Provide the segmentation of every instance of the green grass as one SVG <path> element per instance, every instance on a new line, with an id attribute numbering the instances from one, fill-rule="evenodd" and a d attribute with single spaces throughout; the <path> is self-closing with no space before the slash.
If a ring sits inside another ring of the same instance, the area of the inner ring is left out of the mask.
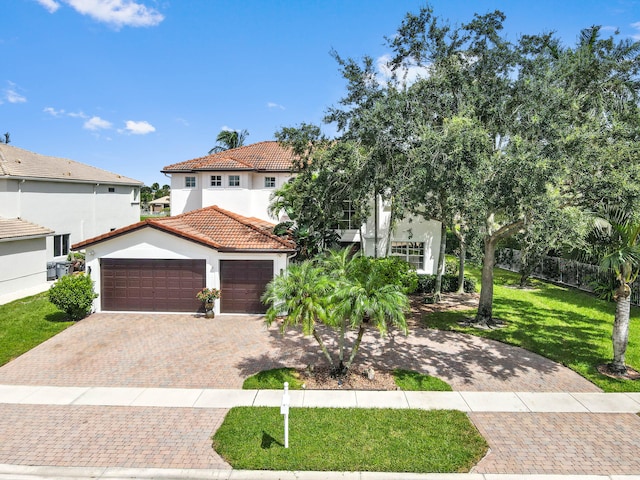
<path id="1" fill-rule="evenodd" d="M 279 368 L 275 369 L 262 371 L 246 379 L 243 384 L 242 389 L 283 389 L 283 382 L 288 382 L 290 390 L 298 390 L 302 389 L 303 381 L 299 379 L 299 374 L 294 368 Z"/>
<path id="2" fill-rule="evenodd" d="M 283 382 L 288 382 L 291 390 L 301 390 L 304 381 L 299 378 L 299 374 L 294 368 L 277 368 L 279 369 L 265 370 L 245 379 L 242 389 L 283 389 Z M 402 390 L 409 391 L 452 391 L 450 385 L 440 379 L 416 372 L 407 370 L 396 369 L 393 373 L 396 385 Z"/>
<path id="3" fill-rule="evenodd" d="M 4 305 L 0 305 L 0 366 L 24 353 L 70 326 L 73 322 L 67 321 L 65 313 L 61 311 L 48 301 L 47 292 L 17 300 Z"/>
<path id="4" fill-rule="evenodd" d="M 608 392 L 631 392 L 640 391 L 640 381 L 618 380 L 601 375 L 595 368 L 599 365 L 611 361 L 613 354 L 611 336 L 616 304 L 597 299 L 593 296 L 575 289 L 558 286 L 533 279 L 533 290 L 517 289 L 519 275 L 497 268 L 494 275 L 494 295 L 493 316 L 507 322 L 507 326 L 499 329 L 485 330 L 459 326 L 458 322 L 474 315 L 476 310 L 443 312 L 424 316 L 423 323 L 430 328 L 459 331 L 493 339 L 524 348 L 567 366 Z M 631 312 L 630 332 L 626 360 L 628 366 L 640 371 L 640 308 L 634 307 Z M 470 266 L 466 271 L 480 283 L 480 270 L 476 267 Z"/>
<path id="5" fill-rule="evenodd" d="M 419 472 L 468 472 L 486 453 L 488 446 L 464 413 L 457 411 L 430 410 L 306 408 L 291 408 L 289 419 L 289 449 L 284 449 L 284 435 L 283 416 L 278 408 L 266 407 L 235 407 L 229 411 L 222 424 L 213 437 L 213 448 L 235 469 L 268 470 Z"/>
<path id="6" fill-rule="evenodd" d="M 393 372 L 394 374 L 395 382 L 401 390 L 406 391 L 453 391 L 450 385 L 442 380 L 431 376 L 408 370 L 397 369 Z"/>

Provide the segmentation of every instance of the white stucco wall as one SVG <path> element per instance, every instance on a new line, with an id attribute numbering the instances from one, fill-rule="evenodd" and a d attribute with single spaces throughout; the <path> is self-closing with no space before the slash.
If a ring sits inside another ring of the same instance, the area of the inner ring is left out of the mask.
<path id="1" fill-rule="evenodd" d="M 207 172 L 194 174 L 171 174 L 171 214 L 175 215 L 200 208 L 215 205 L 227 210 L 249 217 L 255 217 L 272 222 L 276 221 L 267 214 L 270 197 L 274 190 L 281 187 L 292 176 L 287 173 L 225 172 Z M 185 180 L 186 176 L 196 176 L 196 188 L 185 188 Z M 240 179 L 240 187 L 229 187 L 229 175 L 238 175 Z M 222 179 L 222 186 L 211 186 L 211 175 L 220 175 Z M 273 188 L 265 187 L 265 177 L 275 177 L 277 185 Z"/>
<path id="2" fill-rule="evenodd" d="M 0 304 L 4 303 L 4 299 L 14 296 L 16 292 L 27 291 L 42 291 L 47 288 L 46 255 L 46 245 L 45 238 L 35 238 L 23 240 L 0 242 Z"/>
<path id="3" fill-rule="evenodd" d="M 206 263 L 206 286 L 210 288 L 220 288 L 220 260 L 274 260 L 274 275 L 287 268 L 287 255 L 271 253 L 221 253 L 214 249 L 147 227 L 97 244 L 86 249 L 86 264 L 91 270 L 91 277 L 95 284 L 95 290 L 100 294 L 100 258 L 159 259 L 204 259 Z M 101 311 L 101 302 L 99 296 L 94 302 L 95 311 Z M 220 314 L 220 301 L 215 303 L 215 313 Z"/>
<path id="4" fill-rule="evenodd" d="M 54 230 L 56 235 L 69 234 L 69 245 L 139 221 L 140 212 L 139 205 L 139 194 L 134 198 L 134 189 L 139 192 L 139 187 L 120 185 L 61 182 L 27 180 L 23 181 L 12 179 L 0 181 L 0 216 L 7 218 L 21 218 L 28 221 Z M 53 237 L 48 237 L 47 242 L 47 261 L 53 260 Z M 115 192 L 109 193 L 108 188 L 113 188 Z M 54 259 L 60 260 L 65 258 L 61 256 Z"/>

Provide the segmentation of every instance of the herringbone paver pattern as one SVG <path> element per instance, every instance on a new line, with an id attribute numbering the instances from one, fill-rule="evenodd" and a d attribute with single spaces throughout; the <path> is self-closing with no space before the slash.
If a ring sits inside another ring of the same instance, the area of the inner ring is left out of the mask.
<path id="1" fill-rule="evenodd" d="M 180 468 L 231 468 L 213 449 L 211 437 L 224 418 L 227 410 L 213 409 L 130 407 L 27 405 L 3 404 L 0 409 L 0 463 L 19 465 L 89 466 Z"/>
<path id="2" fill-rule="evenodd" d="M 490 445 L 491 451 L 472 471 L 479 473 L 542 474 L 565 474 L 620 475 L 640 473 L 640 417 L 634 414 L 592 413 L 471 413 L 470 418 Z"/>

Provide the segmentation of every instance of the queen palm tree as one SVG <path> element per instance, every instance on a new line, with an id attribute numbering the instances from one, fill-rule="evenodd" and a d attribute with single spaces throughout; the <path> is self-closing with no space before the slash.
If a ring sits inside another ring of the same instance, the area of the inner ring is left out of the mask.
<path id="1" fill-rule="evenodd" d="M 630 285 L 636 280 L 640 271 L 640 221 L 627 212 L 615 206 L 605 208 L 602 216 L 597 217 L 594 222 L 593 238 L 598 246 L 601 258 L 600 265 L 601 270 L 611 272 L 615 275 L 617 283 L 613 298 L 616 303 L 616 308 L 612 334 L 613 353 L 613 360 L 609 365 L 610 370 L 616 374 L 623 375 L 628 371 L 624 361 L 628 342 L 630 317 L 631 289 Z"/>
<path id="2" fill-rule="evenodd" d="M 267 285 L 266 290 L 262 297 L 262 301 L 269 306 L 265 316 L 266 321 L 269 326 L 278 318 L 283 318 L 281 328 L 282 332 L 290 325 L 302 325 L 303 335 L 312 335 L 319 345 L 323 353 L 333 368 L 333 360 L 316 329 L 317 323 L 328 323 L 329 315 L 327 304 L 327 296 L 332 287 L 332 283 L 322 270 L 308 260 L 299 264 L 291 265 L 286 272 L 277 276 Z"/>
<path id="3" fill-rule="evenodd" d="M 215 139 L 219 143 L 208 152 L 209 154 L 216 153 L 243 146 L 245 140 L 249 133 L 246 129 L 240 131 L 234 130 L 222 130 Z"/>

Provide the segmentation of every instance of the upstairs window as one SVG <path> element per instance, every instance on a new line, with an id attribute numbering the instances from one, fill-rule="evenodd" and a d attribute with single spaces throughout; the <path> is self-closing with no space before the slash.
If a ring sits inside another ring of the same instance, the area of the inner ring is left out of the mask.
<path id="1" fill-rule="evenodd" d="M 351 201 L 343 201 L 343 207 L 342 218 L 338 222 L 337 228 L 340 230 L 357 230 L 360 226 L 355 216 L 355 211 Z"/>
<path id="2" fill-rule="evenodd" d="M 415 268 L 420 270 L 424 268 L 424 243 L 414 242 L 391 242 L 391 255 L 401 257 Z"/>
<path id="3" fill-rule="evenodd" d="M 265 181 L 264 184 L 265 188 L 275 188 L 276 184 L 276 177 L 265 177 Z"/>
<path id="4" fill-rule="evenodd" d="M 108 187 L 108 193 L 115 193 L 115 187 Z"/>
<path id="5" fill-rule="evenodd" d="M 70 234 L 64 234 L 62 235 L 55 235 L 53 239 L 54 241 L 54 257 L 57 257 L 69 254 L 69 242 Z"/>
<path id="6" fill-rule="evenodd" d="M 185 188 L 195 188 L 196 186 L 196 177 L 194 176 L 188 176 L 186 177 L 185 178 Z"/>
<path id="7" fill-rule="evenodd" d="M 240 176 L 238 175 L 230 175 L 228 179 L 228 183 L 229 187 L 239 187 L 240 185 Z"/>
<path id="8" fill-rule="evenodd" d="M 210 178 L 210 186 L 213 187 L 221 187 L 222 185 L 222 176 L 220 175 L 212 175 Z"/>

